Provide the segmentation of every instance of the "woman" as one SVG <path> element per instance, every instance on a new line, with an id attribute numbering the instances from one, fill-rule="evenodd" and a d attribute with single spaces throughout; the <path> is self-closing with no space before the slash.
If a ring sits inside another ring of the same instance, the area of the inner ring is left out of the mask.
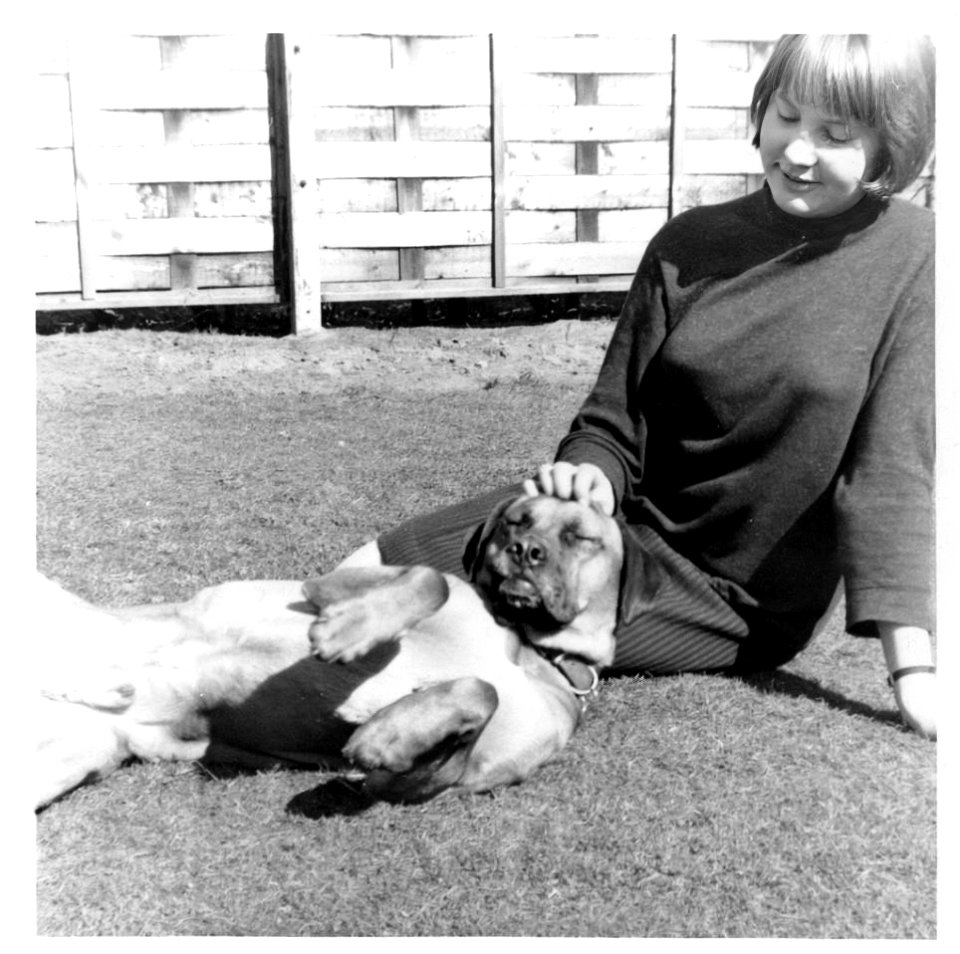
<path id="1" fill-rule="evenodd" d="M 880 638 L 901 714 L 916 732 L 934 738 L 933 597 L 933 215 L 893 195 L 914 181 L 933 152 L 934 54 L 929 42 L 832 35 L 782 37 L 756 85 L 751 112 L 766 180 L 762 190 L 732 202 L 689 210 L 667 223 L 650 244 L 641 262 L 597 380 L 556 456 L 524 490 L 590 501 L 622 520 L 628 556 L 639 548 L 662 563 L 664 581 L 651 605 L 632 597 L 629 571 L 624 574 L 614 670 L 664 672 L 769 669 L 788 661 L 810 641 L 844 581 L 848 632 Z M 459 573 L 464 536 L 512 487 L 406 523 L 357 556 L 389 563 L 425 563 Z"/>

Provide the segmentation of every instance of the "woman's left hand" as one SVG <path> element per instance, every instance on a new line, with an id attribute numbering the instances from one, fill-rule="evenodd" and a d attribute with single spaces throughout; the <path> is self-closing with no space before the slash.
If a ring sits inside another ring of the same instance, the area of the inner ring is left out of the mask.
<path id="1" fill-rule="evenodd" d="M 931 672 L 916 672 L 903 675 L 894 682 L 894 693 L 903 720 L 910 728 L 921 736 L 928 739 L 936 739 L 937 691 L 936 674 Z"/>
<path id="2" fill-rule="evenodd" d="M 927 739 L 937 739 L 937 690 L 936 676 L 933 665 L 933 652 L 929 632 L 919 627 L 880 621 L 878 625 L 885 658 L 892 680 L 896 701 L 904 722 L 915 732 Z"/>

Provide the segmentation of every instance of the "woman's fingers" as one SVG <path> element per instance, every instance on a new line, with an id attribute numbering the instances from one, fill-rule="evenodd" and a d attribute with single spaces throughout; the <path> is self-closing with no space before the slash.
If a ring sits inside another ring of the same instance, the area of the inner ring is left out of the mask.
<path id="1" fill-rule="evenodd" d="M 591 464 L 576 465 L 565 462 L 542 465 L 539 469 L 537 478 L 524 481 L 524 492 L 531 496 L 542 494 L 568 500 L 573 499 L 598 506 L 606 515 L 612 515 L 615 508 L 614 492 L 609 480 L 601 469 Z"/>

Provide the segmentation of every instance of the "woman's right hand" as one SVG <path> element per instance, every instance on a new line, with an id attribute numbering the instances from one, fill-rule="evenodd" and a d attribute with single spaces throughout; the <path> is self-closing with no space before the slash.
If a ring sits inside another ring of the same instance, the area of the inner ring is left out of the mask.
<path id="1" fill-rule="evenodd" d="M 588 463 L 584 463 L 577 465 L 566 462 L 557 462 L 540 466 L 536 480 L 528 478 L 524 483 L 524 492 L 531 496 L 542 494 L 557 497 L 561 499 L 573 499 L 596 506 L 604 513 L 612 517 L 615 509 L 615 496 L 612 484 L 604 472 L 598 466 Z"/>

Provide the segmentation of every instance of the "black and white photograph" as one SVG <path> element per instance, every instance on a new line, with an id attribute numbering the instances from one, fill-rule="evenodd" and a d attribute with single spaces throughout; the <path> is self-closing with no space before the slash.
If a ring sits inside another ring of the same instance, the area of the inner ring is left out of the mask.
<path id="1" fill-rule="evenodd" d="M 35 312 L 31 507 L 37 572 L 24 583 L 34 675 L 27 786 L 34 820 L 36 937 L 535 938 L 943 940 L 944 886 L 938 879 L 938 591 L 953 587 L 937 558 L 944 535 L 937 386 L 954 386 L 935 358 L 938 288 L 951 269 L 938 255 L 937 72 L 951 48 L 903 11 L 898 32 L 784 34 L 743 17 L 668 25 L 621 4 L 619 18 L 475 20 L 371 15 L 355 27 L 317 15 L 282 23 L 237 16 L 179 32 L 92 19 L 79 31 L 53 21 L 29 35 L 24 82 L 32 136 L 23 200 L 32 221 L 30 296 Z"/>

